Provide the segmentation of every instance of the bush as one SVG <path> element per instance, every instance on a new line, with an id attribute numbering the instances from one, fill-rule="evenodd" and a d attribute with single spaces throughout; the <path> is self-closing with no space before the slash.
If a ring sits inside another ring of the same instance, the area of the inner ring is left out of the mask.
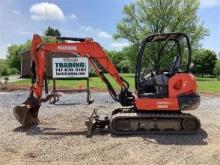
<path id="1" fill-rule="evenodd" d="M 9 68 L 8 70 L 8 74 L 12 75 L 19 74 L 19 70 L 15 68 Z"/>
<path id="2" fill-rule="evenodd" d="M 6 84 L 7 84 L 7 83 L 9 79 L 9 77 L 4 77 L 4 80 Z"/>
<path id="3" fill-rule="evenodd" d="M 0 76 L 8 76 L 9 75 L 8 70 L 8 68 L 4 66 L 5 67 L 1 67 L 0 70 Z"/>

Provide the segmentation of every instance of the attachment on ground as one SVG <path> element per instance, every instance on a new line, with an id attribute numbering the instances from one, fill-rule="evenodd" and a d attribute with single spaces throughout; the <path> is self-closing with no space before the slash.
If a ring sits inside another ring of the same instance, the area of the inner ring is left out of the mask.
<path id="1" fill-rule="evenodd" d="M 59 97 L 58 95 L 53 94 L 46 96 L 46 98 L 42 98 L 39 102 L 39 99 L 38 99 L 33 96 L 28 97 L 22 104 L 15 107 L 14 106 L 13 113 L 15 117 L 19 122 L 22 125 L 26 127 L 35 126 L 39 124 L 38 113 L 41 103 L 50 100 L 50 98 L 55 97 Z"/>
<path id="2" fill-rule="evenodd" d="M 108 116 L 104 114 L 101 115 L 97 113 L 97 109 L 94 109 L 90 116 L 85 122 L 86 126 L 87 126 L 87 130 L 86 137 L 92 137 L 94 130 L 97 129 L 103 130 L 107 128 L 108 130 L 109 128 L 109 121 L 110 121 Z"/>
<path id="3" fill-rule="evenodd" d="M 13 112 L 13 113 L 15 117 L 23 126 L 27 127 L 31 126 L 35 126 L 39 124 L 38 113 L 40 106 L 40 101 L 38 101 L 38 99 L 32 96 L 29 96 L 26 101 L 24 101 L 21 105 L 14 107 Z"/>

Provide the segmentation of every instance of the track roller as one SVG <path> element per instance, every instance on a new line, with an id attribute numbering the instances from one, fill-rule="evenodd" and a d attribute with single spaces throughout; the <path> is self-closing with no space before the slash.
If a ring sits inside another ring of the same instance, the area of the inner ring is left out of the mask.
<path id="1" fill-rule="evenodd" d="M 112 134 L 128 135 L 139 134 L 193 134 L 197 133 L 200 128 L 201 125 L 199 119 L 194 116 L 190 114 L 180 113 L 155 113 L 151 112 L 153 113 L 119 113 L 112 116 L 110 120 L 110 130 Z"/>

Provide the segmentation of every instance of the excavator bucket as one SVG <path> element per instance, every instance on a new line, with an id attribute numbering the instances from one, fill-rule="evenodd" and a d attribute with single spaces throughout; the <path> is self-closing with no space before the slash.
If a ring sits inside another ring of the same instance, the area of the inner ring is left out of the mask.
<path id="1" fill-rule="evenodd" d="M 36 98 L 32 97 L 28 97 L 26 101 L 21 104 L 21 105 L 15 107 L 14 106 L 13 113 L 15 117 L 22 125 L 26 127 L 35 126 L 39 124 L 38 116 L 38 112 L 40 107 L 40 103 Z"/>

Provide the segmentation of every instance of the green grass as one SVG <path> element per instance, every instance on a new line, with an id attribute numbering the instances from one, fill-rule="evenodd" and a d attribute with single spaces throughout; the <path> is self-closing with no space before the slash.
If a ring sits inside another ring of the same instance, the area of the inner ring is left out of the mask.
<path id="1" fill-rule="evenodd" d="M 81 86 L 86 87 L 86 80 L 56 80 L 56 84 L 57 88 L 74 88 L 76 89 L 80 87 Z M 98 89 L 105 90 L 106 88 L 106 86 L 99 77 L 90 77 L 90 87 Z M 126 79 L 129 83 L 131 88 L 134 88 L 134 75 L 132 74 L 121 74 L 122 77 Z M 28 86 L 30 83 L 30 79 L 23 79 L 16 82 L 11 83 L 14 85 Z M 111 77 L 112 76 L 107 75 L 107 77 L 110 81 L 113 86 L 117 89 L 121 89 L 120 88 L 117 84 Z M 53 81 L 51 80 L 49 80 L 49 87 L 52 87 Z"/>
<path id="2" fill-rule="evenodd" d="M 201 92 L 220 93 L 220 81 L 216 81 L 218 80 L 215 78 L 197 78 L 198 88 L 199 91 Z M 56 80 L 57 88 L 71 88 L 78 89 L 80 86 L 84 88 L 86 87 L 86 81 L 84 80 Z M 90 87 L 101 90 L 105 90 L 106 89 L 106 85 L 103 83 L 99 77 L 91 77 L 90 80 Z M 134 88 L 134 74 L 121 74 L 122 77 L 129 82 L 131 90 L 135 89 Z M 30 83 L 30 79 L 24 79 L 13 83 L 13 84 L 17 85 L 26 86 L 28 87 Z M 120 89 L 120 88 L 112 78 L 108 75 L 107 77 L 116 89 Z M 52 80 L 50 80 L 49 83 L 49 87 L 52 87 Z"/>
<path id="3" fill-rule="evenodd" d="M 198 88 L 199 91 L 202 92 L 207 92 L 216 93 L 220 93 L 220 81 L 219 81 L 215 78 L 197 78 Z"/>

